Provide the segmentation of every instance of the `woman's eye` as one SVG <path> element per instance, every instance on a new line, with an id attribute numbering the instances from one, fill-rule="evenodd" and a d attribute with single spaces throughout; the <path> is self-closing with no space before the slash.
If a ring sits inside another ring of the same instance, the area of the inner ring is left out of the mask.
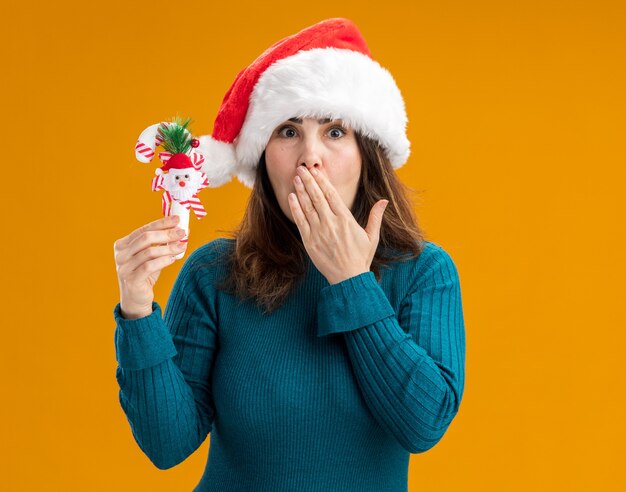
<path id="1" fill-rule="evenodd" d="M 346 132 L 343 128 L 339 127 L 335 127 L 331 129 L 330 130 L 329 132 L 332 138 L 339 138 L 344 135 L 346 134 Z"/>
<path id="2" fill-rule="evenodd" d="M 296 132 L 294 128 L 290 126 L 285 126 L 278 130 L 279 135 L 285 137 L 290 138 L 296 135 Z"/>

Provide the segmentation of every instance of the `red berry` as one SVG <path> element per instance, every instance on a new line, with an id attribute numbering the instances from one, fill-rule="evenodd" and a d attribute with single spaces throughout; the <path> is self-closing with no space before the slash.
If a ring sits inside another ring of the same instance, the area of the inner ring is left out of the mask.
<path id="1" fill-rule="evenodd" d="M 191 141 L 191 145 L 193 148 L 197 148 L 200 144 L 199 140 L 195 138 L 194 137 Z"/>

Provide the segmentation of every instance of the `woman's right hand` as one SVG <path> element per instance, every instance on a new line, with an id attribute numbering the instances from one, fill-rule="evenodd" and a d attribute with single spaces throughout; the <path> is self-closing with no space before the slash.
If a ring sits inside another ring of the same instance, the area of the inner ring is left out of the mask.
<path id="1" fill-rule="evenodd" d="M 122 316 L 126 319 L 137 319 L 151 314 L 154 295 L 153 288 L 163 268 L 173 263 L 177 254 L 185 251 L 187 242 L 183 243 L 178 242 L 185 236 L 185 230 L 175 227 L 180 219 L 177 215 L 172 215 L 147 224 L 137 229 L 114 243 L 114 254 L 120 290 L 120 304 Z"/>

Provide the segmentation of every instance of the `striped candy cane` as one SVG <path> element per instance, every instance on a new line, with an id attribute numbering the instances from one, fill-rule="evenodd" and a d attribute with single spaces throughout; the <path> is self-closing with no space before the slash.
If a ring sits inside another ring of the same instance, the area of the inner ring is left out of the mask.
<path id="1" fill-rule="evenodd" d="M 152 180 L 152 191 L 163 190 L 162 201 L 162 212 L 164 216 L 177 215 L 181 218 L 177 226 L 185 230 L 185 235 L 180 241 L 184 243 L 188 242 L 189 228 L 189 216 L 192 209 L 198 221 L 207 214 L 196 193 L 189 200 L 181 201 L 174 199 L 169 192 L 163 188 L 164 178 L 162 170 L 158 167 L 155 171 L 156 175 Z M 135 155 L 137 160 L 143 163 L 149 163 L 155 155 L 156 149 L 163 141 L 162 137 L 158 130 L 161 125 L 168 127 L 174 123 L 168 122 L 162 122 L 150 126 L 141 133 L 135 145 Z M 193 168 L 201 174 L 202 183 L 198 189 L 198 191 L 209 186 L 208 177 L 200 171 L 206 158 L 192 147 L 189 155 Z M 159 152 L 157 158 L 165 165 L 173 155 L 168 152 Z M 184 257 L 184 252 L 175 255 L 176 260 Z M 185 129 L 185 134 L 191 138 L 190 133 Z"/>
<path id="2" fill-rule="evenodd" d="M 163 122 L 152 125 L 145 129 L 140 135 L 135 146 L 135 155 L 138 161 L 145 163 L 149 163 L 155 155 L 155 149 L 162 143 L 162 139 L 158 131 L 158 129 L 161 124 L 169 126 L 169 122 Z"/>

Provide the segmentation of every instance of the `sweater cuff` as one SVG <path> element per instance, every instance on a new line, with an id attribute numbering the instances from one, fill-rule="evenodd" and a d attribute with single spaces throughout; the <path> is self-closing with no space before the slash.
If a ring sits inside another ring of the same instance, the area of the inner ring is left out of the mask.
<path id="1" fill-rule="evenodd" d="M 370 271 L 355 276 L 333 285 L 329 285 L 321 290 L 317 312 L 318 325 L 317 330 L 317 336 L 321 337 L 331 334 L 355 330 L 396 314 L 376 279 L 374 273 Z"/>
<path id="2" fill-rule="evenodd" d="M 139 370 L 154 366 L 174 356 L 177 352 L 170 333 L 162 317 L 160 305 L 153 301 L 152 306 L 153 311 L 150 315 L 140 318 L 131 320 L 122 318 L 120 302 L 114 307 L 114 317 L 117 324 L 117 328 L 114 335 L 117 361 L 121 368 L 131 370 Z"/>

